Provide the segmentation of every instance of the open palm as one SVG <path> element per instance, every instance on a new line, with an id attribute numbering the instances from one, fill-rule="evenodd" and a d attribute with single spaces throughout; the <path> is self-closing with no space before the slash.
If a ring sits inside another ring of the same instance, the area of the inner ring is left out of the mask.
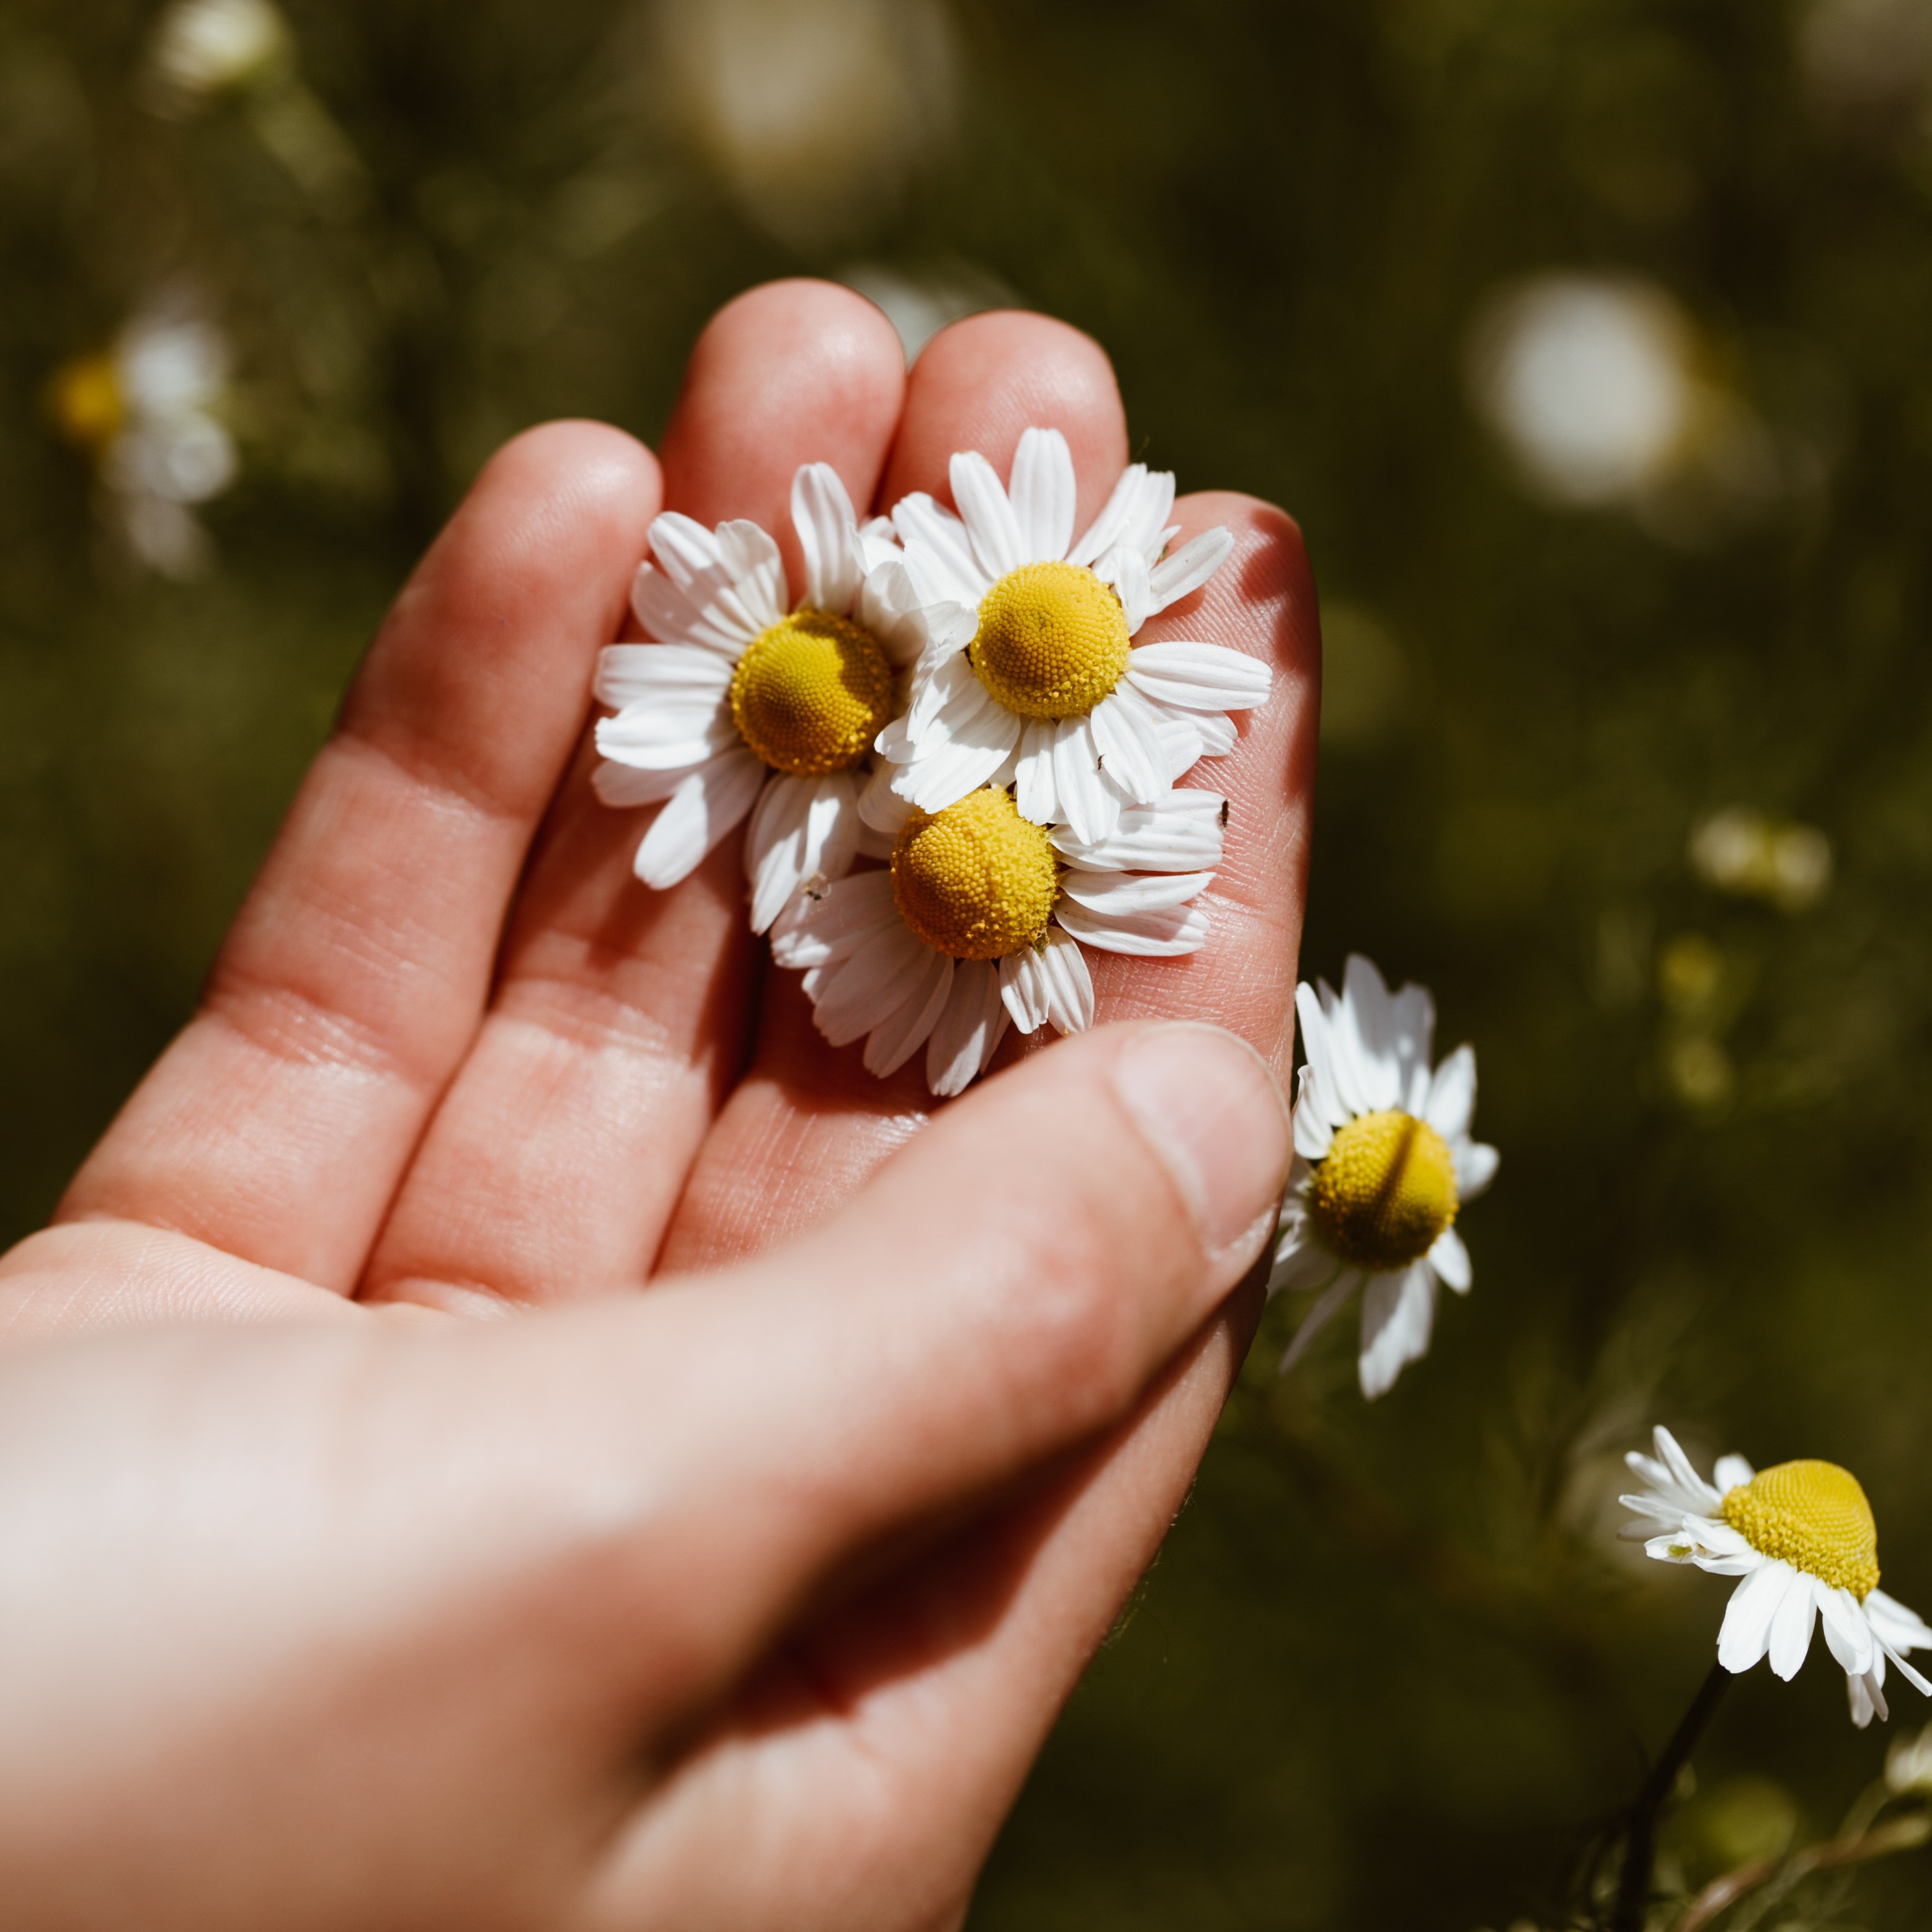
<path id="1" fill-rule="evenodd" d="M 586 740 L 590 682 L 659 509 L 760 522 L 800 569 L 785 502 L 800 464 L 829 461 L 862 506 L 946 488 L 950 454 L 976 448 L 1003 471 L 1029 424 L 1066 434 L 1089 518 L 1127 460 L 1126 422 L 1106 360 L 1086 338 L 1036 316 L 976 317 L 939 337 L 909 373 L 884 319 L 842 290 L 789 282 L 741 297 L 704 334 L 658 461 L 620 432 L 580 423 L 533 430 L 496 457 L 395 604 L 215 966 L 200 1010 L 129 1102 L 46 1229 L 0 1263 L 0 1450 L 58 1471 L 34 1605 L 70 1604 L 2 1705 L 0 1868 L 28 1924 L 173 1927 L 916 1927 L 956 1923 L 985 1848 L 1054 1713 L 1178 1508 L 1235 1364 L 1240 1324 L 1212 1311 L 1256 1251 L 1167 1186 L 1113 1095 L 1163 1034 L 1102 1028 L 933 1115 L 917 1062 L 884 1083 L 818 1039 L 800 987 L 748 934 L 737 840 L 664 895 L 630 875 L 641 821 L 594 800 Z M 1286 1082 L 1312 765 L 1316 617 L 1299 537 L 1279 512 L 1220 494 L 1179 502 L 1182 536 L 1223 524 L 1238 548 L 1216 579 L 1144 634 L 1228 643 L 1272 660 L 1276 698 L 1192 783 L 1228 794 L 1232 820 L 1205 950 L 1184 961 L 1096 960 L 1101 1020 L 1205 1021 L 1241 1035 Z M 1228 1186 L 1264 1197 L 1286 1159 L 1240 1100 L 1231 1050 L 1202 1034 L 1202 1089 L 1227 1106 Z M 124 1617 L 128 1459 L 140 1466 L 152 1576 L 132 1643 Z M 80 1629 L 102 1661 L 79 1706 L 42 1670 Z M 166 1792 L 154 1796 L 156 1740 L 182 1738 Z"/>

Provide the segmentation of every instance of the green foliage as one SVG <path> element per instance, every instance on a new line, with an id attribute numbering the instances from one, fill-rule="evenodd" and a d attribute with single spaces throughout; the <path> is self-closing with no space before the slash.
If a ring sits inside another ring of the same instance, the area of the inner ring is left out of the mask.
<path id="1" fill-rule="evenodd" d="M 973 1923 L 992 1932 L 1342 1927 L 1438 1932 L 1556 1918 L 1565 1856 L 1629 1794 L 1706 1667 L 1724 1586 L 1621 1557 L 1610 1539 L 1622 1451 L 1665 1420 L 1700 1454 L 1828 1456 L 1857 1471 L 1878 1513 L 1887 1588 L 1932 1610 L 1932 1464 L 1924 1454 L 1932 1232 L 1932 684 L 1926 515 L 1932 486 L 1932 166 L 1916 0 L 1768 5 L 1762 0 L 971 0 L 885 53 L 926 107 L 864 149 L 797 149 L 832 187 L 803 200 L 698 113 L 688 53 L 651 14 L 586 0 L 290 0 L 296 68 L 188 112 L 143 79 L 157 10 L 132 0 L 10 0 L 0 28 L 0 923 L 2 1232 L 28 1229 L 188 1003 L 386 597 L 490 447 L 545 415 L 597 414 L 654 435 L 702 317 L 739 286 L 778 272 L 892 274 L 952 304 L 1000 288 L 1091 330 L 1116 356 L 1141 454 L 1298 514 L 1336 620 L 1304 970 L 1337 976 L 1351 949 L 1435 988 L 1446 1044 L 1474 1042 L 1499 1180 L 1464 1217 L 1476 1289 L 1442 1310 L 1434 1353 L 1365 1409 L 1342 1323 L 1283 1386 L 1270 1372 L 1294 1311 L 1274 1308 L 1192 1502 L 1135 1610 L 1069 1709 L 996 1852 Z M 1472 334 L 1508 286 L 1546 271 L 1630 276 L 1675 298 L 1724 434 L 1643 491 L 1579 508 L 1538 496 L 1472 403 Z M 48 380 L 166 288 L 188 290 L 232 340 L 241 482 L 202 509 L 218 548 L 212 574 L 178 584 L 136 569 L 105 532 L 103 488 L 47 417 Z M 1760 1671 L 1736 1688 L 1699 1762 L 1712 1796 L 1682 1823 L 1686 1883 L 1782 1832 L 1828 1832 L 1882 1760 L 1882 1736 L 1853 1732 L 1822 1646 L 1791 1688 Z M 1699 826 L 1737 806 L 1823 832 L 1834 862 L 1822 894 L 1786 896 L 1689 856 Z M 1902 1856 L 1859 1878 L 1861 1923 L 1922 1924 L 1932 1871 Z M 1834 17 L 1905 22 L 1862 82 Z M 1894 1730 L 1932 1716 L 1899 1686 Z"/>

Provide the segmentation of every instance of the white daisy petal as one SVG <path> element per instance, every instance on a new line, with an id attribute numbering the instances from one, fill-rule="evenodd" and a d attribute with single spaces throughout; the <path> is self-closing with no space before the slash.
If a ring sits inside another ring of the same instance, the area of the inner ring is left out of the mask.
<path id="1" fill-rule="evenodd" d="M 782 967 L 802 970 L 824 966 L 848 957 L 878 932 L 901 923 L 893 898 L 889 872 L 869 872 L 836 881 L 815 894 L 807 894 L 790 904 L 772 929 L 772 947 L 774 960 Z"/>
<path id="2" fill-rule="evenodd" d="M 1284 1376 L 1291 1371 L 1361 1282 L 1358 1271 L 1346 1269 L 1304 1316 L 1277 1365 L 1276 1374 Z"/>
<path id="3" fill-rule="evenodd" d="M 965 526 L 923 492 L 908 496 L 893 507 L 892 520 L 905 546 L 905 564 L 924 602 L 945 601 L 975 610 L 994 578 L 977 565 Z"/>
<path id="4" fill-rule="evenodd" d="M 1862 1678 L 1848 1678 L 1848 1694 L 1852 1721 L 1861 1730 L 1868 1727 L 1875 1712 L 1883 1718 L 1889 1719 L 1880 1687 L 1881 1680 L 1874 1671 Z"/>
<path id="5" fill-rule="evenodd" d="M 718 526 L 716 534 L 722 561 L 731 573 L 736 596 L 760 630 L 782 622 L 789 604 L 782 554 L 775 539 L 758 524 L 746 519 L 734 519 Z"/>
<path id="6" fill-rule="evenodd" d="M 802 465 L 794 476 L 791 494 L 791 513 L 802 552 L 805 567 L 804 605 L 837 615 L 850 610 L 864 576 L 855 517 L 849 496 L 837 472 L 824 462 Z"/>
<path id="7" fill-rule="evenodd" d="M 1064 824 L 1051 835 L 1055 849 L 1071 869 L 1083 872 L 1214 870 L 1222 862 L 1226 800 L 1217 794 L 1185 789 L 1171 791 L 1148 806 L 1123 807 L 1114 830 L 1098 842 L 1082 841 Z"/>
<path id="8" fill-rule="evenodd" d="M 592 782 L 594 792 L 602 804 L 618 808 L 634 808 L 659 802 L 670 796 L 687 774 L 688 766 L 678 766 L 670 770 L 643 769 L 606 760 L 601 762 L 592 770 Z"/>
<path id="9" fill-rule="evenodd" d="M 1435 1073 L 1423 1118 L 1447 1141 L 1452 1142 L 1466 1137 L 1474 1110 L 1476 1095 L 1476 1073 L 1474 1051 L 1466 1045 L 1458 1047 L 1444 1059 Z"/>
<path id="10" fill-rule="evenodd" d="M 1816 1619 L 1817 1580 L 1798 1570 L 1786 1590 L 1774 1616 L 1766 1649 L 1772 1672 L 1786 1682 L 1794 1678 L 1808 1654 Z"/>
<path id="11" fill-rule="evenodd" d="M 721 704 L 725 700 L 733 680 L 732 664 L 715 650 L 693 644 L 654 644 L 608 646 L 599 652 L 592 689 L 596 701 L 616 711 L 635 705 Z"/>
<path id="12" fill-rule="evenodd" d="M 1175 483 L 1172 472 L 1150 472 L 1144 465 L 1136 464 L 1124 472 L 1099 517 L 1067 554 L 1069 561 L 1090 568 L 1105 552 L 1120 544 L 1130 544 L 1146 556 L 1158 540 L 1174 500 Z"/>
<path id="13" fill-rule="evenodd" d="M 748 625 L 705 616 L 663 572 L 648 562 L 640 565 L 634 581 L 631 602 L 634 613 L 648 638 L 665 644 L 697 646 L 720 653 L 729 664 L 734 662 L 756 634 Z"/>
<path id="14" fill-rule="evenodd" d="M 906 1004 L 913 982 L 926 974 L 932 951 L 897 920 L 868 937 L 845 958 L 820 970 L 824 975 L 813 991 L 814 1024 L 831 1045 L 841 1047 L 867 1035 L 892 1017 Z"/>
<path id="15" fill-rule="evenodd" d="M 642 769 L 664 770 L 695 766 L 727 751 L 744 749 L 728 707 L 694 698 L 655 706 L 634 706 L 597 722 L 593 734 L 596 748 L 603 758 Z"/>
<path id="16" fill-rule="evenodd" d="M 1472 1263 L 1466 1246 L 1453 1227 L 1445 1228 L 1432 1245 L 1426 1258 L 1443 1282 L 1458 1294 L 1469 1292 L 1473 1277 Z"/>
<path id="17" fill-rule="evenodd" d="M 1424 1117 L 1430 1085 L 1430 1059 L 1434 1024 L 1433 1000 L 1426 988 L 1411 983 L 1394 995 L 1392 1004 L 1395 1030 L 1400 1104 L 1406 1112 Z"/>
<path id="18" fill-rule="evenodd" d="M 1310 1069 L 1305 1065 L 1300 1072 L 1297 1101 L 1293 1112 L 1293 1134 L 1295 1151 L 1304 1160 L 1315 1162 L 1325 1157 L 1333 1144 L 1334 1130 L 1323 1114 L 1319 1102 L 1309 1094 L 1312 1077 Z"/>
<path id="19" fill-rule="evenodd" d="M 946 1004 L 928 1040 L 926 1070 L 928 1088 L 936 1095 L 946 1098 L 959 1094 L 988 1066 L 1009 1023 L 1009 1015 L 1001 996 L 999 971 L 994 962 L 959 962 Z"/>
<path id="20" fill-rule="evenodd" d="M 1054 729 L 1054 776 L 1060 807 L 1075 838 L 1090 846 L 1106 839 L 1118 826 L 1122 806 L 1120 797 L 1102 781 L 1094 742 L 1088 718 L 1076 716 L 1056 721 Z"/>
<path id="21" fill-rule="evenodd" d="M 1019 720 L 1000 707 L 988 704 L 962 724 L 955 725 L 951 736 L 929 756 L 900 766 L 892 782 L 894 790 L 920 810 L 936 813 L 994 779 L 1015 756 L 1019 740 Z"/>
<path id="22" fill-rule="evenodd" d="M 1245 652 L 1204 642 L 1175 641 L 1136 646 L 1129 653 L 1126 678 L 1148 698 L 1189 710 L 1225 712 L 1252 709 L 1265 702 L 1272 685 L 1272 670 L 1266 662 Z"/>
<path id="23" fill-rule="evenodd" d="M 1464 1141 L 1452 1144 L 1451 1153 L 1456 1173 L 1459 1199 L 1463 1202 L 1472 1200 L 1485 1191 L 1492 1181 L 1500 1161 L 1497 1149 L 1487 1144 Z"/>
<path id="24" fill-rule="evenodd" d="M 1079 946 L 1069 938 L 1050 928 L 1042 947 L 1036 955 L 1043 967 L 1046 991 L 1046 1018 L 1058 1033 L 1065 1035 L 1084 1030 L 1092 1025 L 1095 1014 L 1095 998 L 1090 974 Z"/>
<path id="25" fill-rule="evenodd" d="M 1022 533 L 1012 503 L 991 464 L 977 451 L 954 454 L 950 464 L 950 479 L 954 500 L 967 531 L 975 561 L 988 577 L 996 580 L 1029 561 Z"/>
<path id="26" fill-rule="evenodd" d="M 1755 1473 L 1752 1466 L 1744 1457 L 1734 1454 L 1719 1457 L 1714 1468 L 1713 1486 L 1720 1495 L 1727 1494 L 1732 1489 L 1750 1483 Z"/>
<path id="27" fill-rule="evenodd" d="M 1431 1336 L 1436 1290 L 1435 1276 L 1426 1264 L 1417 1264 L 1402 1273 L 1370 1274 L 1364 1294 L 1360 1352 L 1358 1369 L 1364 1398 L 1376 1400 L 1392 1386 L 1403 1366 L 1426 1353 Z"/>
<path id="28" fill-rule="evenodd" d="M 1150 706 L 1131 686 L 1123 684 L 1094 709 L 1088 721 L 1101 768 L 1129 800 L 1138 804 L 1152 804 L 1170 788 L 1168 765 L 1159 722 Z"/>
<path id="29" fill-rule="evenodd" d="M 1720 1634 L 1718 1659 L 1726 1670 L 1738 1674 L 1752 1668 L 1766 1654 L 1773 1624 L 1786 1592 L 1796 1580 L 1797 1574 L 1787 1562 L 1766 1562 L 1743 1579 L 1728 1602 Z"/>
<path id="30" fill-rule="evenodd" d="M 1177 782 L 1205 754 L 1205 742 L 1192 717 L 1166 707 L 1150 706 L 1150 714 L 1155 716 L 1170 783 Z M 1115 692 L 1132 692 L 1132 686 L 1124 683 Z"/>
<path id="31" fill-rule="evenodd" d="M 1049 988 L 1043 956 L 1030 948 L 1005 957 L 998 963 L 1002 999 L 1016 1030 L 1023 1035 L 1030 1035 L 1047 1022 L 1049 1006 Z"/>
<path id="32" fill-rule="evenodd" d="M 1346 962 L 1340 1036 L 1353 1048 L 1353 1064 L 1364 1111 L 1379 1111 L 1396 1108 L 1400 1101 L 1396 1051 L 1397 1036 L 1393 999 L 1377 968 L 1362 955 L 1350 955 Z"/>
<path id="33" fill-rule="evenodd" d="M 1669 1472 L 1672 1480 L 1687 1493 L 1700 1499 L 1700 1508 L 1714 1510 L 1722 1501 L 1719 1492 L 1702 1479 L 1670 1431 L 1660 1426 L 1654 1430 L 1653 1440 L 1659 1457 Z"/>
<path id="34" fill-rule="evenodd" d="M 1196 898 L 1211 884 L 1214 875 L 1210 871 L 1184 874 L 1070 873 L 1062 881 L 1063 900 L 1108 916 L 1168 910 Z"/>
<path id="35" fill-rule="evenodd" d="M 1154 610 L 1148 563 L 1137 548 L 1118 544 L 1103 555 L 1093 567 L 1095 576 L 1114 590 L 1122 606 L 1130 637 L 1136 634 Z"/>
<path id="36" fill-rule="evenodd" d="M 1135 957 L 1179 957 L 1200 950 L 1209 934 L 1210 921 L 1204 910 L 1193 905 L 1178 906 L 1156 911 L 1116 914 L 1096 912 L 1064 899 L 1054 908 L 1054 920 L 1065 933 L 1096 950 Z"/>
<path id="37" fill-rule="evenodd" d="M 1825 1640 L 1835 1660 L 1852 1678 L 1861 1678 L 1873 1667 L 1876 1647 L 1871 1628 L 1857 1600 L 1848 1589 L 1829 1588 L 1820 1583 L 1816 1591 Z"/>
<path id="38" fill-rule="evenodd" d="M 862 823 L 868 828 L 884 835 L 889 842 L 896 837 L 915 808 L 892 788 L 896 767 L 883 761 L 874 769 L 859 794 L 857 808 Z"/>
<path id="39" fill-rule="evenodd" d="M 633 870 L 646 886 L 665 890 L 684 879 L 751 809 L 766 778 L 766 769 L 752 753 L 740 748 L 724 752 L 688 774 L 650 826 L 636 854 Z"/>
<path id="40" fill-rule="evenodd" d="M 1058 430 L 1029 428 L 1021 437 L 1011 471 L 1010 490 L 1011 507 L 1018 528 L 1025 562 L 1064 560 L 1072 538 L 1077 480 L 1066 437 Z"/>
<path id="41" fill-rule="evenodd" d="M 1054 775 L 1054 721 L 1028 719 L 1022 727 L 1017 752 L 1015 798 L 1019 814 L 1037 824 L 1052 826 L 1062 818 Z"/>
<path id="42" fill-rule="evenodd" d="M 1278 1247 L 1268 1286 L 1268 1293 L 1305 1292 L 1318 1286 L 1336 1271 L 1336 1260 L 1328 1250 L 1311 1240 L 1298 1238 L 1292 1242 L 1285 1238 Z"/>
<path id="43" fill-rule="evenodd" d="M 1867 1594 L 1862 1609 L 1880 1641 L 1899 1654 L 1915 1649 L 1932 1648 L 1932 1630 L 1916 1613 L 1884 1592 L 1875 1588 Z"/>
<path id="44" fill-rule="evenodd" d="M 729 573 L 725 570 L 718 539 L 711 530 L 680 512 L 666 512 L 654 519 L 647 536 L 654 556 L 677 588 L 689 595 L 696 590 L 707 596 L 714 587 L 729 586 Z"/>
<path id="45" fill-rule="evenodd" d="M 926 957 L 908 977 L 904 1000 L 897 1012 L 873 1030 L 867 1040 L 862 1060 L 867 1071 L 880 1078 L 890 1076 L 926 1042 L 947 1003 L 955 976 L 956 963 L 950 956 L 926 949 Z"/>
<path id="46" fill-rule="evenodd" d="M 1353 1117 L 1353 1110 L 1345 1106 L 1334 1077 L 1334 1055 L 1329 1022 L 1316 988 L 1303 982 L 1297 988 L 1296 1006 L 1304 1055 L 1313 1078 L 1303 1094 L 1304 1102 L 1312 1096 L 1322 1118 L 1332 1126 L 1339 1126 Z"/>
<path id="47" fill-rule="evenodd" d="M 758 802 L 747 832 L 746 866 L 752 884 L 752 930 L 765 932 L 806 881 L 840 879 L 849 869 L 856 854 L 860 823 L 857 811 L 858 784 L 854 773 L 842 772 L 810 778 L 776 775 Z"/>
<path id="48" fill-rule="evenodd" d="M 1234 546 L 1232 532 L 1218 526 L 1192 539 L 1180 549 L 1154 566 L 1151 578 L 1152 609 L 1156 612 L 1165 610 L 1207 582 L 1226 561 Z"/>

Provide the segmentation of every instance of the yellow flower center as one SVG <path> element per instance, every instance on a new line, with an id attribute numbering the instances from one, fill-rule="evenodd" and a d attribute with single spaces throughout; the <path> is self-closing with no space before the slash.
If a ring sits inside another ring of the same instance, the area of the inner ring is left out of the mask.
<path id="1" fill-rule="evenodd" d="M 48 402 L 56 426 L 68 441 L 86 451 L 99 451 L 112 441 L 123 424 L 127 410 L 112 357 L 100 352 L 68 362 L 56 373 L 50 387 Z"/>
<path id="2" fill-rule="evenodd" d="M 1726 1494 L 1721 1506 L 1722 1519 L 1756 1549 L 1771 1558 L 1784 1560 L 1834 1588 L 1849 1588 L 1862 1602 L 1880 1581 L 1875 1520 L 1862 1487 L 1850 1472 L 1826 1461 L 1790 1461 L 1762 1471 Z"/>
<path id="3" fill-rule="evenodd" d="M 1058 865 L 1047 831 L 1019 817 L 1010 794 L 1002 789 L 982 789 L 935 814 L 914 813 L 898 834 L 890 863 L 895 902 L 910 928 L 933 948 L 960 960 L 996 960 L 1037 944 L 1044 938 L 1058 892 Z"/>
<path id="4" fill-rule="evenodd" d="M 729 693 L 733 718 L 746 744 L 765 764 L 794 775 L 818 777 L 857 764 L 892 715 L 892 677 L 890 667 L 876 640 L 860 626 L 821 611 L 802 609 L 763 632 L 748 646 L 736 668 Z"/>
<path id="5" fill-rule="evenodd" d="M 1424 1256 L 1454 1219 L 1459 1202 L 1453 1160 L 1444 1141 L 1429 1124 L 1400 1110 L 1387 1110 L 1360 1116 L 1337 1130 L 1329 1151 L 1315 1168 L 1308 1195 L 1310 1212 L 1326 1244 L 1348 1264 L 1378 1273 L 1399 1270 Z"/>
<path id="6" fill-rule="evenodd" d="M 1088 569 L 1065 562 L 1048 561 L 1026 565 L 1001 577 L 982 601 L 970 658 L 983 686 L 1006 709 L 1031 718 L 1054 719 L 1086 714 L 1113 691 L 1126 669 L 1130 643 L 1126 614 L 1118 596 Z"/>

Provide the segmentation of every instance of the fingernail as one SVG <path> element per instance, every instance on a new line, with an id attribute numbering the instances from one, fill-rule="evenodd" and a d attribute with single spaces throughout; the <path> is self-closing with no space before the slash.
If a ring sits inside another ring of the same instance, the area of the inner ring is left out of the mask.
<path id="1" fill-rule="evenodd" d="M 1252 1048 L 1232 1033 L 1206 1024 L 1180 1023 L 1148 1029 L 1126 1045 L 1114 1066 L 1114 1082 L 1125 1106 L 1192 1209 L 1205 1250 L 1218 1260 L 1239 1249 L 1244 1267 L 1268 1235 L 1292 1154 L 1288 1108 L 1267 1066 Z"/>

